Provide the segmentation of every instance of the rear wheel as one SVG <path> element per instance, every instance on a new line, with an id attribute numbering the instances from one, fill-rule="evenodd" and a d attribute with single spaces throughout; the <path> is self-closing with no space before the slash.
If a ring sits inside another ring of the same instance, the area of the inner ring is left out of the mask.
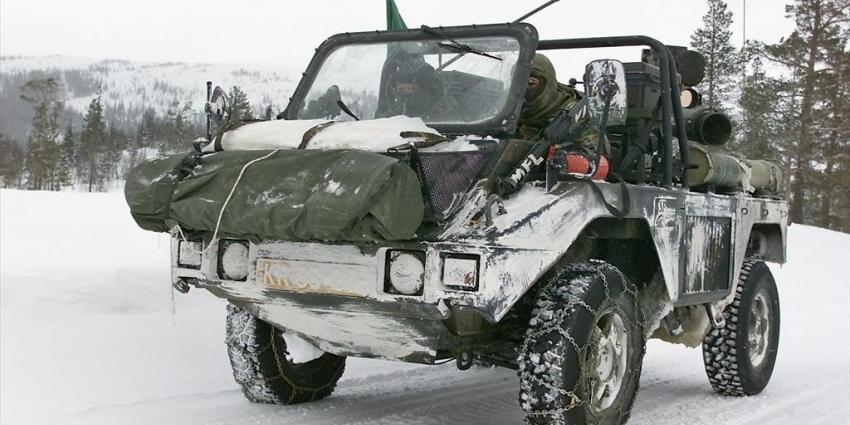
<path id="1" fill-rule="evenodd" d="M 776 360 L 779 338 L 780 313 L 778 293 L 775 282 L 768 267 L 763 261 L 756 259 L 746 259 L 743 266 L 733 302 L 724 309 L 725 324 L 724 328 L 714 328 L 704 337 L 703 348 L 705 368 L 710 382 L 715 391 L 724 395 L 737 396 L 754 395 L 760 393 L 770 380 Z"/>
<path id="2" fill-rule="evenodd" d="M 227 305 L 226 342 L 235 380 L 242 388 L 244 395 L 252 402 L 280 404 L 294 404 L 318 400 L 329 396 L 333 391 L 338 380 L 344 371 L 346 358 L 319 351 L 293 334 L 285 333 L 256 317 L 250 313 L 233 305 Z"/>
<path id="3" fill-rule="evenodd" d="M 620 425 L 627 421 L 637 392 L 644 349 L 644 333 L 635 289 L 615 267 L 600 262 L 567 266 L 539 295 L 519 357 L 520 403 L 530 424 L 593 424 Z"/>

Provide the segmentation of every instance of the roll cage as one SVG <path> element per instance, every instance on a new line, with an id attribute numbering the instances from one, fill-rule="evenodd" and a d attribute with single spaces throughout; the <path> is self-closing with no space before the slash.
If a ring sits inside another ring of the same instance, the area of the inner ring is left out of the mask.
<path id="1" fill-rule="evenodd" d="M 670 188 L 676 182 L 687 188 L 688 141 L 682 110 L 675 58 L 666 45 L 653 38 L 639 35 L 627 36 L 539 40 L 536 28 L 528 23 L 495 24 L 412 29 L 401 31 L 379 31 L 337 34 L 324 41 L 317 49 L 287 107 L 277 118 L 292 120 L 297 119 L 297 113 L 306 104 L 306 97 L 322 64 L 335 49 L 345 45 L 387 43 L 392 42 L 441 40 L 447 37 L 460 39 L 471 37 L 504 36 L 515 38 L 520 44 L 519 59 L 505 106 L 501 111 L 488 120 L 478 123 L 455 123 L 433 124 L 434 128 L 444 134 L 485 134 L 499 136 L 509 136 L 515 133 L 524 97 L 525 89 L 535 51 L 640 46 L 648 47 L 657 59 L 660 72 L 660 107 L 659 112 L 652 124 L 660 123 L 661 140 L 662 186 Z M 678 140 L 679 157 L 673 158 L 673 137 Z M 650 137 L 647 132 L 642 138 Z"/>

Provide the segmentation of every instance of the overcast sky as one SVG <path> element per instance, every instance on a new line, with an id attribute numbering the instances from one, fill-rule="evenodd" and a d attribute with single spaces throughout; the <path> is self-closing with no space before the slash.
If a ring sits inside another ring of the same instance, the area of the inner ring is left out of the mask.
<path id="1" fill-rule="evenodd" d="M 217 62 L 255 64 L 285 64 L 293 69 L 304 69 L 317 44 L 333 33 L 383 29 L 385 25 L 385 0 L 322 0 L 294 1 L 248 0 L 221 2 L 193 0 L 0 0 L 0 55 L 37 55 L 60 54 L 100 59 L 105 58 L 150 61 Z M 612 35 L 645 34 L 669 44 L 686 45 L 706 8 L 704 0 L 562 0 L 528 21 L 536 26 L 542 39 Z M 494 1 L 472 0 L 397 0 L 397 4 L 408 26 L 508 22 L 540 4 L 543 0 Z M 747 0 L 747 37 L 773 43 L 793 29 L 793 22 L 783 16 L 785 0 Z M 729 5 L 735 14 L 735 43 L 740 44 L 743 0 L 728 0 Z M 567 59 L 555 59 L 556 65 Z"/>

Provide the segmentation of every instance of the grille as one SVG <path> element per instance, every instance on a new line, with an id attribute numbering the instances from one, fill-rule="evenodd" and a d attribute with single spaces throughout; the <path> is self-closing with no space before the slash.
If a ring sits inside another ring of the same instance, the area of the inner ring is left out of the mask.
<path id="1" fill-rule="evenodd" d="M 426 205 L 425 220 L 432 222 L 439 222 L 450 216 L 459 206 L 463 196 L 477 179 L 486 164 L 492 149 L 483 147 L 476 151 L 448 152 L 390 152 L 386 155 L 409 163 L 416 172 L 421 184 Z"/>

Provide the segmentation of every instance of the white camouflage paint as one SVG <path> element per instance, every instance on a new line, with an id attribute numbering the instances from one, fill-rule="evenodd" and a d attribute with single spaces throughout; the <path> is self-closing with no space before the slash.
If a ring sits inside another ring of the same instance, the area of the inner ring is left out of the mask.
<path id="1" fill-rule="evenodd" d="M 565 252 L 586 227 L 598 217 L 611 217 L 586 182 L 561 183 L 548 194 L 541 188 L 528 185 L 504 202 L 505 214 L 495 217 L 489 226 L 481 217 L 474 219 L 487 202 L 483 184 L 476 185 L 463 201 L 464 206 L 435 238 L 445 242 L 425 242 L 401 245 L 405 249 L 420 249 L 426 253 L 425 284 L 421 297 L 389 294 L 384 291 L 385 261 L 389 247 L 290 242 L 270 242 L 250 245 L 248 261 L 250 272 L 246 282 L 234 282 L 218 279 L 215 255 L 203 255 L 201 270 L 179 268 L 173 258 L 173 278 L 192 277 L 202 279 L 216 294 L 249 304 L 260 317 L 280 327 L 297 333 L 322 350 L 340 354 L 402 359 L 418 354 L 434 359 L 444 327 L 440 321 L 449 312 L 445 304 L 473 307 L 492 323 L 501 320 L 513 305 Z M 685 301 L 686 275 L 702 269 L 705 259 L 700 251 L 692 252 L 683 263 L 680 250 L 686 216 L 724 216 L 732 218 L 733 267 L 730 285 L 734 284 L 743 261 L 751 227 L 755 223 L 776 223 L 781 230 L 782 252 L 767 260 L 783 261 L 787 207 L 783 202 L 735 196 L 705 194 L 629 185 L 633 206 L 627 217 L 646 220 L 659 258 L 668 304 L 662 312 Z M 442 280 L 442 259 L 451 253 L 480 255 L 478 291 L 470 291 L 446 286 Z M 609 202 L 619 205 L 619 185 L 598 183 Z M 332 302 L 309 305 L 292 301 L 297 296 L 343 300 L 344 308 Z M 708 243 L 712 236 L 698 227 L 692 236 L 694 242 Z M 728 298 L 714 303 L 722 307 Z M 660 316 L 650 320 L 657 324 Z"/>

